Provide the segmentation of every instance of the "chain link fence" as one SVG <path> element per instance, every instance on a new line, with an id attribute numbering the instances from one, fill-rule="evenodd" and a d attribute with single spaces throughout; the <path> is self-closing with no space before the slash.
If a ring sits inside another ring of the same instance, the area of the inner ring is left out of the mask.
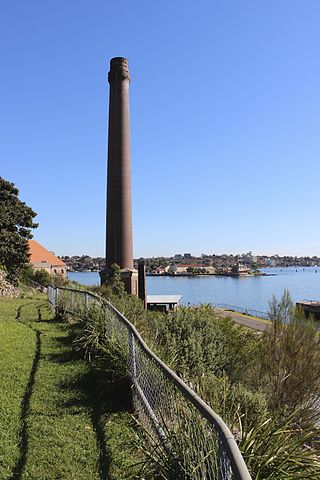
<path id="1" fill-rule="evenodd" d="M 195 480 L 251 480 L 250 475 L 234 438 L 227 426 L 217 414 L 186 384 L 163 362 L 149 349 L 133 325 L 107 301 L 89 292 L 71 289 L 48 286 L 48 301 L 54 309 L 62 308 L 68 313 L 85 317 L 85 312 L 92 307 L 103 309 L 107 333 L 116 337 L 127 360 L 127 367 L 132 386 L 133 402 L 136 415 L 152 442 L 157 455 L 163 454 L 163 458 L 170 462 L 176 479 Z"/>

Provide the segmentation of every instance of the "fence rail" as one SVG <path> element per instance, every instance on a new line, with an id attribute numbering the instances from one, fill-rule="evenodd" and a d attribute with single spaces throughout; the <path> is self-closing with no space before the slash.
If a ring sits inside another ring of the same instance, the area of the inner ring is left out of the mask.
<path id="1" fill-rule="evenodd" d="M 40 291 L 44 293 L 48 292 L 47 291 L 47 287 L 34 281 L 30 279 L 27 279 L 26 281 L 27 285 L 28 285 L 32 288 Z"/>
<path id="2" fill-rule="evenodd" d="M 135 410 L 142 425 L 149 434 L 156 446 L 170 458 L 175 466 L 177 479 L 196 480 L 252 480 L 235 440 L 228 427 L 216 413 L 185 383 L 162 361 L 150 350 L 132 324 L 106 300 L 90 292 L 79 290 L 48 286 L 48 300 L 53 308 L 63 308 L 71 314 L 83 316 L 92 306 L 102 309 L 105 320 L 106 332 L 116 337 L 127 359 L 128 371 L 132 385 L 133 401 Z"/>
<path id="3" fill-rule="evenodd" d="M 234 305 L 227 304 L 223 303 L 215 303 L 214 305 L 215 307 L 230 311 L 242 313 L 246 315 L 258 317 L 258 318 L 269 319 L 269 317 L 268 313 L 258 310 L 241 307 Z"/>

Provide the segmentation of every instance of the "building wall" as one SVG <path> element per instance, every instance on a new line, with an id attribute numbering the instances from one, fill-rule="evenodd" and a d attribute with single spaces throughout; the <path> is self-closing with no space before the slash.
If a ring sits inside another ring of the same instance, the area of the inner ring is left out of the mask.
<path id="1" fill-rule="evenodd" d="M 43 270 L 50 274 L 55 275 L 61 275 L 65 277 L 67 276 L 66 266 L 57 265 L 59 266 L 51 265 L 50 266 L 47 262 L 43 262 L 43 264 L 39 263 L 31 263 L 32 267 L 36 270 Z"/>
<path id="2" fill-rule="evenodd" d="M 41 265 L 36 265 L 32 264 L 33 269 L 38 270 L 43 270 L 50 274 L 51 272 L 51 266 L 47 265 L 39 266 Z"/>
<path id="3" fill-rule="evenodd" d="M 67 275 L 66 267 L 62 266 L 57 266 L 51 265 L 50 273 L 53 274 L 58 274 L 63 276 L 66 277 Z"/>

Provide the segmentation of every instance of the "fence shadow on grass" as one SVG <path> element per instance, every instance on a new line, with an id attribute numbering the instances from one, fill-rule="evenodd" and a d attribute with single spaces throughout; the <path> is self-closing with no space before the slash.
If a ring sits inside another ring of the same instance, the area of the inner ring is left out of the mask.
<path id="1" fill-rule="evenodd" d="M 59 405 L 68 408 L 73 409 L 76 415 L 79 408 L 87 410 L 90 416 L 92 427 L 96 437 L 96 441 L 99 451 L 99 458 L 100 476 L 101 480 L 109 480 L 109 476 L 111 461 L 111 453 L 107 446 L 104 428 L 107 417 L 113 413 L 131 411 L 131 390 L 128 382 L 126 378 L 120 378 L 115 375 L 111 365 L 101 364 L 101 362 L 94 361 L 87 364 L 85 371 L 66 382 L 61 382 L 59 388 L 68 391 L 68 400 Z M 73 361 L 79 361 L 79 356 L 83 359 L 83 355 L 72 349 L 73 328 L 71 325 L 69 337 L 59 337 L 55 340 L 60 341 L 64 348 L 68 346 L 71 348 L 66 350 L 63 354 L 53 356 L 50 360 L 61 364 Z"/>
<path id="2" fill-rule="evenodd" d="M 77 407 L 86 409 L 90 417 L 99 452 L 100 480 L 109 480 L 109 473 L 111 461 L 111 454 L 107 446 L 104 429 L 104 425 L 109 415 L 115 413 L 131 411 L 132 407 L 131 390 L 128 378 L 118 377 L 114 366 L 104 360 L 88 363 L 82 373 L 66 382 L 61 382 L 59 389 L 69 391 L 69 400 L 59 405 L 73 410 L 77 415 Z M 21 404 L 20 422 L 19 457 L 14 468 L 10 480 L 21 480 L 23 475 L 28 453 L 29 436 L 28 429 L 28 418 L 31 398 L 33 391 L 36 375 L 39 365 L 42 345 L 41 338 L 41 330 L 34 327 L 28 323 L 32 318 L 23 319 L 23 307 L 30 307 L 32 303 L 18 307 L 16 318 L 17 321 L 35 332 L 36 340 L 33 362 Z M 61 327 L 68 330 L 68 336 L 61 335 L 55 338 L 56 342 L 62 347 L 62 353 L 53 353 L 46 358 L 53 362 L 62 364 L 83 361 L 83 353 L 72 348 L 73 342 L 76 335 L 76 326 L 63 323 L 61 318 L 43 319 L 41 312 L 42 305 L 35 305 L 34 321 L 62 323 Z"/>
<path id="3" fill-rule="evenodd" d="M 20 428 L 19 451 L 19 457 L 13 470 L 13 473 L 10 480 L 21 480 L 27 457 L 29 436 L 28 433 L 28 425 L 27 421 L 29 413 L 31 395 L 32 395 L 35 379 L 39 364 L 41 352 L 41 334 L 40 330 L 34 328 L 30 325 L 21 320 L 22 306 L 20 306 L 17 311 L 16 320 L 22 324 L 35 332 L 36 336 L 35 352 L 27 385 L 21 403 L 20 420 L 21 430 Z M 26 304 L 24 306 L 28 306 L 31 304 Z"/>

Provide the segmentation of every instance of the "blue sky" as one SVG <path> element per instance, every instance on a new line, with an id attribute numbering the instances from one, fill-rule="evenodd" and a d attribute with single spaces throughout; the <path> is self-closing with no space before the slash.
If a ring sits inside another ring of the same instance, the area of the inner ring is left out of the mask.
<path id="1" fill-rule="evenodd" d="M 39 228 L 35 232 L 35 239 L 59 255 L 74 254 L 104 255 L 107 116 L 108 110 L 108 90 L 107 75 L 110 57 L 122 56 L 128 57 L 132 80 L 130 90 L 131 112 L 131 145 L 134 241 L 134 256 L 171 255 L 178 253 L 237 253 L 251 250 L 257 254 L 320 255 L 319 189 L 320 163 L 320 85 L 320 0 L 227 0 L 164 0 L 160 2 L 122 0 L 112 1 L 54 0 L 2 0 L 0 7 L 1 112 L 0 175 L 18 185 L 22 199 L 38 213 Z"/>

